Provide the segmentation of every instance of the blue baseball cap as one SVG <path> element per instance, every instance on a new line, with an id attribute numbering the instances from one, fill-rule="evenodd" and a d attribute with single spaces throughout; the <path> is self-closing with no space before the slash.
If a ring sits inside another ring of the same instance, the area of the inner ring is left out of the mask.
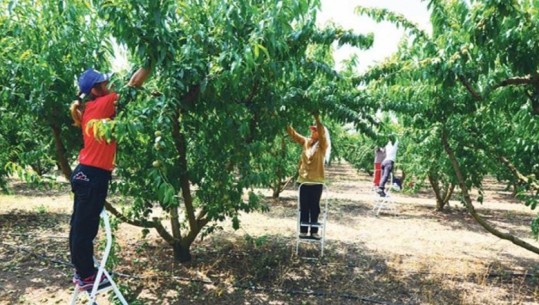
<path id="1" fill-rule="evenodd" d="M 109 80 L 113 73 L 101 73 L 91 68 L 89 68 L 81 74 L 78 80 L 79 88 L 81 92 L 85 94 L 89 94 L 91 90 L 96 84 Z"/>

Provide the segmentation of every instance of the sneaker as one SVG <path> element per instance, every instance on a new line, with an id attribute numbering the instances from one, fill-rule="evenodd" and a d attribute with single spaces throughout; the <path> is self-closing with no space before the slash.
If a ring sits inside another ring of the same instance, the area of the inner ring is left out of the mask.
<path id="1" fill-rule="evenodd" d="M 73 284 L 76 285 L 81 281 L 79 280 L 81 280 L 79 275 L 76 273 L 75 273 L 72 279 Z"/>
<path id="2" fill-rule="evenodd" d="M 308 234 L 306 233 L 301 232 L 299 235 L 299 238 L 307 238 L 308 236 Z"/>
<path id="3" fill-rule="evenodd" d="M 378 195 L 380 195 L 380 197 L 385 197 L 386 195 L 383 189 L 379 188 L 378 188 L 376 192 L 377 192 Z"/>
<path id="4" fill-rule="evenodd" d="M 314 239 L 319 240 L 321 239 L 321 236 L 317 233 L 311 233 L 311 237 Z"/>
<path id="5" fill-rule="evenodd" d="M 81 279 L 79 275 L 76 274 L 73 279 L 74 284 L 79 286 L 79 290 L 81 291 L 85 290 L 89 292 L 91 292 L 92 289 L 94 284 L 97 273 L 96 274 L 89 276 L 85 278 Z M 98 286 L 98 290 L 108 287 L 111 285 L 107 277 L 103 274 L 99 282 Z"/>

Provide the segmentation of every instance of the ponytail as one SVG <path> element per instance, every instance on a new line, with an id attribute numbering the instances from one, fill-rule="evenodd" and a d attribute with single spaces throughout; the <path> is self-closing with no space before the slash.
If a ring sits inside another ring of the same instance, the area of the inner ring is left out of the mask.
<path id="1" fill-rule="evenodd" d="M 330 135 L 328 130 L 324 125 L 325 133 L 325 138 L 327 145 L 326 154 L 325 152 L 324 161 L 327 164 L 329 164 L 331 156 L 331 140 Z"/>
<path id="2" fill-rule="evenodd" d="M 84 110 L 84 106 L 82 102 L 82 98 L 83 98 L 81 93 L 79 93 L 76 100 L 72 102 L 72 103 L 70 107 L 70 111 L 73 121 L 74 121 L 73 126 L 80 127 L 81 127 L 82 122 L 82 118 Z"/>

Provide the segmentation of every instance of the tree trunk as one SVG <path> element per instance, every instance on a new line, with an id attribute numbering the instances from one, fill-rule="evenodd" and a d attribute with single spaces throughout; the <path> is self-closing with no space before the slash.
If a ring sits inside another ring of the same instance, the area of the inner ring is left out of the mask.
<path id="1" fill-rule="evenodd" d="M 436 211 L 443 211 L 444 207 L 448 204 L 451 197 L 453 193 L 455 186 L 454 184 L 450 183 L 448 185 L 444 185 L 443 181 L 441 181 L 434 173 L 429 173 L 428 176 L 429 181 L 434 191 L 436 199 Z"/>
<path id="2" fill-rule="evenodd" d="M 405 185 L 406 173 L 404 170 L 401 170 L 402 173 L 401 178 L 401 185 L 403 186 Z"/>
<path id="3" fill-rule="evenodd" d="M 171 215 L 171 222 L 173 229 L 173 239 L 168 242 L 173 246 L 174 260 L 181 262 L 186 262 L 191 260 L 190 247 L 192 243 L 203 227 L 208 223 L 208 219 L 204 217 L 205 213 L 202 209 L 197 217 L 195 214 L 195 208 L 193 204 L 193 199 L 190 188 L 190 181 L 188 173 L 187 150 L 187 141 L 180 124 L 181 116 L 188 110 L 177 108 L 172 117 L 172 133 L 173 139 L 178 155 L 179 183 L 185 209 L 185 215 L 189 224 L 189 229 L 182 235 L 180 231 L 179 215 L 176 208 Z M 181 100 L 188 105 L 193 104 L 197 97 L 199 90 L 199 86 L 192 86 L 188 94 Z"/>
<path id="4" fill-rule="evenodd" d="M 170 210 L 171 220 L 170 218 L 171 223 L 171 227 L 172 235 L 175 239 L 181 239 L 181 226 L 179 221 L 179 217 L 178 208 L 176 207 L 171 207 Z"/>
<path id="5" fill-rule="evenodd" d="M 518 187 L 517 183 L 513 183 L 515 184 L 512 184 L 512 190 L 511 197 L 516 198 L 516 197 L 518 193 Z"/>
<path id="6" fill-rule="evenodd" d="M 53 123 L 51 126 L 55 142 L 56 153 L 56 157 L 61 170 L 65 178 L 69 181 L 72 173 L 72 170 L 69 164 L 66 154 L 66 150 L 61 137 L 61 130 L 58 125 Z"/>
<path id="7" fill-rule="evenodd" d="M 278 199 L 281 191 L 281 185 L 280 181 L 277 181 L 272 188 L 273 189 L 272 196 L 273 199 Z"/>
<path id="8" fill-rule="evenodd" d="M 504 233 L 498 230 L 485 220 L 477 213 L 473 204 L 461 170 L 457 159 L 447 140 L 447 135 L 443 131 L 441 141 L 448 156 L 457 177 L 464 201 L 467 210 L 474 219 L 486 230 L 501 239 L 507 240 L 518 246 L 537 254 L 539 254 L 539 248 L 524 241 L 508 233 Z"/>
<path id="9" fill-rule="evenodd" d="M 434 192 L 436 199 L 436 211 L 442 211 L 444 207 L 446 202 L 444 202 L 443 197 L 442 191 L 440 188 L 439 184 L 439 180 L 431 173 L 428 174 L 428 179 L 431 186 Z"/>
<path id="10" fill-rule="evenodd" d="M 450 183 L 446 189 L 444 195 L 443 199 L 446 204 L 449 203 L 449 199 L 450 200 L 455 188 L 455 184 L 451 183 Z"/>
<path id="11" fill-rule="evenodd" d="M 285 173 L 283 167 L 285 162 L 286 156 L 286 141 L 284 136 L 282 136 L 281 139 L 280 156 L 281 160 L 281 164 L 278 165 L 276 171 L 276 176 L 277 180 L 275 184 L 274 183 L 272 198 L 275 199 L 279 198 L 280 193 L 284 190 L 284 181 L 283 181 Z"/>
<path id="12" fill-rule="evenodd" d="M 175 241 L 175 242 L 170 245 L 172 245 L 174 258 L 177 261 L 182 263 L 185 262 L 191 261 L 192 257 L 190 251 L 190 247 L 184 247 L 179 241 Z"/>

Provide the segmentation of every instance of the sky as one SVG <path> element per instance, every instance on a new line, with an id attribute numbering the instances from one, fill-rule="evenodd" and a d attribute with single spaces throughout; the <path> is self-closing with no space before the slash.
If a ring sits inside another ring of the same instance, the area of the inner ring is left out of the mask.
<path id="1" fill-rule="evenodd" d="M 317 22 L 321 26 L 331 21 L 345 29 L 350 29 L 359 34 L 363 34 L 374 33 L 374 43 L 372 48 L 364 51 L 346 45 L 336 49 L 334 54 L 337 70 L 341 67 L 340 62 L 354 53 L 358 54 L 359 62 L 359 72 L 365 71 L 368 67 L 381 61 L 396 51 L 399 42 L 404 34 L 403 30 L 399 30 L 392 24 L 387 22 L 377 23 L 367 16 L 359 16 L 354 13 L 354 9 L 358 6 L 384 8 L 402 14 L 407 18 L 418 25 L 420 29 L 431 32 L 426 2 L 419 0 L 321 0 L 322 6 L 317 18 Z"/>

